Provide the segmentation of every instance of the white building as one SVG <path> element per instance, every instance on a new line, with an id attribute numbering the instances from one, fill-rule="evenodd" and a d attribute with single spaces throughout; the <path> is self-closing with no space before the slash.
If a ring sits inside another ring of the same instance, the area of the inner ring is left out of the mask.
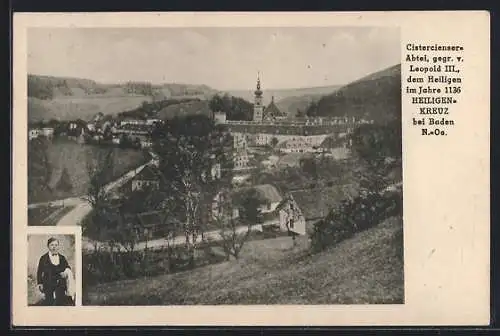
<path id="1" fill-rule="evenodd" d="M 35 139 L 38 138 L 41 132 L 41 130 L 37 128 L 33 128 L 35 129 L 29 129 L 28 134 L 29 140 Z"/>

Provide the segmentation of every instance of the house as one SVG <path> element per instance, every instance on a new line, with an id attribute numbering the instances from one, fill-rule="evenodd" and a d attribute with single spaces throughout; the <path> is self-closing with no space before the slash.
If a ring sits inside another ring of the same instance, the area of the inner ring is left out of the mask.
<path id="1" fill-rule="evenodd" d="M 29 139 L 30 140 L 38 138 L 39 134 L 40 136 L 41 130 L 37 128 L 32 128 L 34 129 L 29 129 L 28 135 Z"/>
<path id="2" fill-rule="evenodd" d="M 231 134 L 233 144 L 233 148 L 238 149 L 244 149 L 248 147 L 246 134 L 237 132 L 235 132 Z"/>
<path id="3" fill-rule="evenodd" d="M 261 185 L 257 185 L 252 187 L 255 191 L 256 190 L 265 202 L 266 203 L 259 208 L 263 214 L 268 213 L 275 211 L 278 205 L 282 202 L 282 198 L 279 192 L 273 185 L 269 184 L 265 184 Z"/>
<path id="4" fill-rule="evenodd" d="M 41 129 L 41 135 L 42 135 L 48 138 L 52 138 L 54 134 L 54 128 L 50 127 L 45 127 Z"/>
<path id="5" fill-rule="evenodd" d="M 228 192 L 219 191 L 212 201 L 212 217 L 216 218 L 225 212 L 230 210 L 224 208 L 225 201 L 232 201 L 240 199 L 245 192 L 254 189 L 264 202 L 259 208 L 260 212 L 267 221 L 276 221 L 277 217 L 277 213 L 276 210 L 278 206 L 282 201 L 282 197 L 276 188 L 273 185 L 267 184 L 250 187 L 240 188 L 234 189 Z M 239 213 L 238 206 L 235 205 L 231 210 L 233 218 L 239 218 Z"/>
<path id="6" fill-rule="evenodd" d="M 248 169 L 249 167 L 250 160 L 250 156 L 247 150 L 240 150 L 233 153 L 233 169 L 236 170 L 241 170 Z"/>
<path id="7" fill-rule="evenodd" d="M 146 125 L 150 125 L 150 126 L 161 123 L 161 119 L 147 119 L 146 121 Z"/>
<path id="8" fill-rule="evenodd" d="M 92 122 L 88 122 L 90 123 L 87 123 L 87 127 L 88 131 L 93 132 L 97 131 L 96 130 L 96 123 Z"/>
<path id="9" fill-rule="evenodd" d="M 239 210 L 236 206 L 231 209 L 227 208 L 226 203 L 227 200 L 232 198 L 233 194 L 232 192 L 227 193 L 223 191 L 217 193 L 212 202 L 211 211 L 212 215 L 212 219 L 216 219 L 226 214 L 227 216 L 230 212 L 233 220 L 239 217 Z"/>
<path id="10" fill-rule="evenodd" d="M 125 221 L 134 227 L 139 238 L 139 240 L 144 240 L 160 238 L 168 238 L 172 239 L 175 237 L 183 234 L 183 227 L 182 222 L 175 218 L 170 216 L 164 211 L 159 211 L 150 211 L 126 216 Z"/>
<path id="11" fill-rule="evenodd" d="M 351 185 L 340 185 L 331 187 L 321 188 L 305 189 L 293 191 L 289 193 L 278 207 L 280 222 L 280 229 L 284 231 L 291 231 L 301 235 L 306 234 L 308 227 L 327 216 L 330 211 L 345 198 L 356 195 L 357 189 Z"/>
<path id="12" fill-rule="evenodd" d="M 153 165 L 147 165 L 137 174 L 131 179 L 131 187 L 132 191 L 143 190 L 149 188 L 155 189 L 159 189 L 160 183 L 160 173 L 157 168 Z"/>
<path id="13" fill-rule="evenodd" d="M 137 119 L 128 117 L 120 121 L 120 126 L 131 125 L 153 125 L 153 123 L 148 123 L 147 120 Z"/>

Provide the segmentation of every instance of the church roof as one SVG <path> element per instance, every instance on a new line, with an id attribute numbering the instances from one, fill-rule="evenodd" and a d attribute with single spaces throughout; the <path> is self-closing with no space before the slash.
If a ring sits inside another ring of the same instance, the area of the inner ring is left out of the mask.
<path id="1" fill-rule="evenodd" d="M 264 120 L 267 116 L 267 118 L 271 118 L 282 117 L 286 116 L 286 114 L 279 110 L 279 109 L 274 102 L 274 100 L 273 98 L 269 105 L 265 108 L 264 113 Z"/>

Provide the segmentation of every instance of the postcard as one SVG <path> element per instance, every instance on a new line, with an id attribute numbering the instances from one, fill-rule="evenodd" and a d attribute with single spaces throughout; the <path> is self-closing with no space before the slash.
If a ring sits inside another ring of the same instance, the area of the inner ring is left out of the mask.
<path id="1" fill-rule="evenodd" d="M 387 12 L 351 12 L 77 13 L 14 13 L 13 28 L 13 263 L 12 294 L 13 326 L 172 326 L 179 325 L 324 326 L 489 325 L 490 235 L 489 137 L 490 53 L 489 12 L 483 11 Z"/>

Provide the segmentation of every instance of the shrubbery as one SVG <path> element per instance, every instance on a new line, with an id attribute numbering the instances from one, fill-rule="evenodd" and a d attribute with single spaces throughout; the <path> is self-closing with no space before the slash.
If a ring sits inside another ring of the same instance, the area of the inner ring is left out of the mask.
<path id="1" fill-rule="evenodd" d="M 188 255 L 184 246 L 172 247 L 166 247 L 158 250 L 124 251 L 120 252 L 105 250 L 99 250 L 83 254 L 83 281 L 86 286 L 91 286 L 96 284 L 126 279 L 132 279 L 147 276 L 153 276 L 177 272 L 221 262 L 225 260 L 224 256 L 213 251 L 214 244 L 201 243 L 197 247 L 196 256 L 194 265 L 190 264 Z"/>
<path id="2" fill-rule="evenodd" d="M 314 228 L 310 235 L 311 241 L 311 247 L 314 252 L 319 252 L 330 246 L 334 245 L 352 236 L 356 233 L 367 229 L 376 225 L 382 221 L 390 217 L 402 214 L 402 195 L 401 191 L 389 191 L 387 192 L 369 192 L 361 195 L 354 198 L 345 200 L 330 212 L 327 217 L 315 224 Z"/>

